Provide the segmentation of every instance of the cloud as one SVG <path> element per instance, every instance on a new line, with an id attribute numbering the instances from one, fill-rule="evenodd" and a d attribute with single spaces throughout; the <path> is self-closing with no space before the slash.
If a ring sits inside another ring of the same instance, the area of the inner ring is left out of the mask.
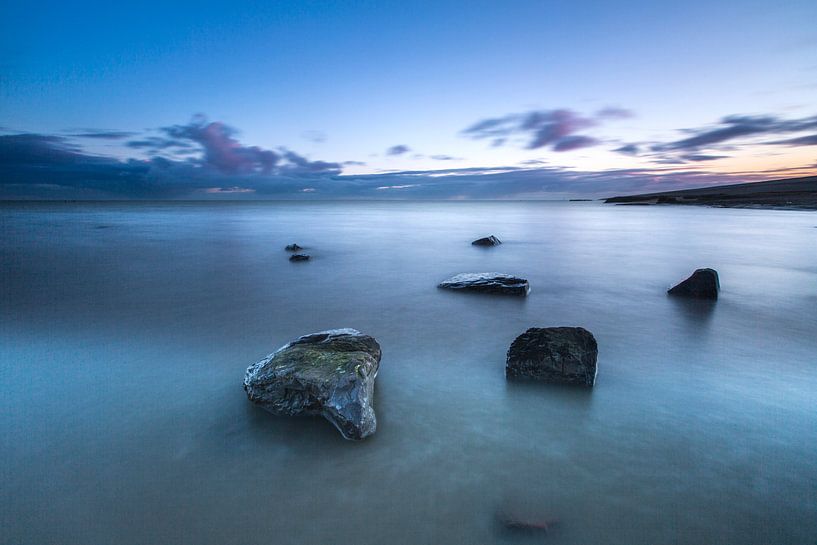
<path id="1" fill-rule="evenodd" d="M 591 172 L 552 167 L 529 168 L 514 167 L 472 168 L 399 172 L 367 175 L 343 176 L 338 180 L 355 187 L 354 194 L 359 197 L 367 196 L 373 186 L 379 198 L 444 199 L 502 199 L 571 197 L 575 196 L 601 197 L 619 194 L 651 192 L 758 180 L 762 177 L 749 175 L 737 176 L 696 171 L 685 171 L 675 168 L 626 169 Z"/>
<path id="2" fill-rule="evenodd" d="M 283 157 L 289 164 L 284 165 L 277 170 L 277 173 L 291 176 L 318 175 L 336 175 L 340 173 L 340 166 L 338 163 L 321 161 L 311 161 L 300 155 L 292 151 L 282 148 Z"/>
<path id="3" fill-rule="evenodd" d="M 376 187 L 375 189 L 378 190 L 404 189 L 414 187 L 418 184 L 405 184 L 403 185 L 381 186 Z"/>
<path id="4" fill-rule="evenodd" d="M 462 158 L 452 156 L 448 155 L 431 155 L 430 158 L 437 161 L 452 161 L 461 160 Z"/>
<path id="5" fill-rule="evenodd" d="M 691 153 L 689 154 L 680 155 L 680 159 L 684 161 L 699 162 L 709 161 L 721 159 L 730 157 L 725 155 L 712 155 Z"/>
<path id="6" fill-rule="evenodd" d="M 197 115 L 187 124 L 158 128 L 159 136 L 151 135 L 125 143 L 129 147 L 146 151 L 150 155 L 168 156 L 172 159 L 179 159 L 192 153 L 200 153 L 199 157 L 187 160 L 191 165 L 208 170 L 213 170 L 226 175 L 282 175 L 299 176 L 318 173 L 335 174 L 340 173 L 340 164 L 322 161 L 311 161 L 293 151 L 282 148 L 276 151 L 253 146 L 242 145 L 237 139 L 238 130 L 220 122 L 209 122 L 204 115 Z"/>
<path id="7" fill-rule="evenodd" d="M 234 186 L 232 187 L 220 187 L 206 188 L 204 191 L 211 194 L 224 194 L 247 193 L 254 193 L 255 189 Z"/>
<path id="8" fill-rule="evenodd" d="M 98 192 L 109 192 L 132 196 L 143 195 L 151 166 L 148 162 L 122 161 L 88 154 L 62 136 L 26 133 L 24 134 L 0 135 L 0 189 L 4 197 L 45 198 L 80 198 L 94 195 Z"/>
<path id="9" fill-rule="evenodd" d="M 301 135 L 301 137 L 310 142 L 318 144 L 323 143 L 327 141 L 327 135 L 323 131 L 315 130 L 310 130 L 308 131 L 304 131 Z"/>
<path id="10" fill-rule="evenodd" d="M 356 198 L 477 199 L 600 197 L 626 193 L 647 192 L 783 177 L 790 171 L 802 176 L 815 172 L 817 167 L 803 167 L 767 173 L 720 174 L 703 170 L 701 165 L 685 165 L 690 162 L 706 162 L 723 156 L 693 151 L 652 152 L 657 164 L 649 168 L 599 171 L 595 172 L 549 166 L 538 158 L 525 161 L 518 166 L 457 168 L 406 171 L 361 175 L 342 175 L 340 163 L 310 159 L 288 148 L 266 149 L 241 143 L 237 131 L 222 123 L 210 123 L 201 115 L 189 123 L 156 129 L 127 142 L 133 157 L 119 158 L 92 154 L 67 136 L 25 133 L 0 134 L 0 198 L 81 199 L 163 199 L 186 198 L 240 199 L 263 198 L 309 198 L 352 199 Z M 567 132 L 552 142 L 551 147 L 577 149 L 598 143 L 592 136 Z M 539 117 L 530 120 L 537 130 L 543 126 Z M 640 145 L 628 144 L 620 149 L 632 146 L 635 153 Z"/>
<path id="11" fill-rule="evenodd" d="M 188 125 L 176 125 L 160 129 L 170 138 L 169 142 L 185 141 L 192 142 L 200 145 L 204 151 L 203 160 L 204 164 L 227 174 L 249 173 L 258 172 L 269 175 L 281 158 L 278 153 L 255 146 L 243 146 L 235 138 L 236 130 L 220 122 L 209 122 L 202 116 L 196 116 Z"/>
<path id="12" fill-rule="evenodd" d="M 261 194 L 287 192 L 302 179 L 329 179 L 340 174 L 341 166 L 334 162 L 314 161 L 284 147 L 274 151 L 254 146 L 243 146 L 236 138 L 237 131 L 222 123 L 210 123 L 202 116 L 196 116 L 190 123 L 157 129 L 154 133 L 126 143 L 129 148 L 144 153 L 148 157 L 122 159 L 90 154 L 64 136 L 27 133 L 0 135 L 0 197 L 49 198 L 169 198 L 196 193 L 210 194 L 257 193 Z"/>
<path id="13" fill-rule="evenodd" d="M 404 145 L 395 145 L 387 149 L 386 155 L 391 156 L 398 156 L 407 153 L 411 150 L 408 146 Z"/>
<path id="14" fill-rule="evenodd" d="M 58 164 L 74 164 L 83 157 L 79 147 L 68 142 L 66 138 L 60 136 L 33 134 L 22 134 L 4 135 L 0 136 L 0 165 L 5 166 L 13 164 L 36 164 L 46 161 Z"/>
<path id="15" fill-rule="evenodd" d="M 810 135 L 789 139 L 772 142 L 769 143 L 773 144 L 779 144 L 793 146 L 806 146 L 817 145 L 817 134 Z"/>
<path id="16" fill-rule="evenodd" d="M 604 120 L 604 119 L 613 120 L 627 119 L 635 117 L 634 112 L 628 109 L 616 107 L 606 107 L 596 112 L 595 116 L 597 119 Z"/>
<path id="17" fill-rule="evenodd" d="M 88 129 L 80 129 L 72 134 L 67 135 L 73 137 L 95 139 L 122 140 L 121 139 L 131 138 L 138 135 L 138 133 L 130 131 L 102 130 Z"/>
<path id="18" fill-rule="evenodd" d="M 599 139 L 577 133 L 596 126 L 605 121 L 632 117 L 632 112 L 621 108 L 604 108 L 589 118 L 568 109 L 538 110 L 509 114 L 502 117 L 484 119 L 461 131 L 461 135 L 477 140 L 486 139 L 491 141 L 494 147 L 501 146 L 511 141 L 521 142 L 526 149 L 549 148 L 553 151 L 562 152 L 569 151 L 599 144 Z"/>
<path id="19" fill-rule="evenodd" d="M 547 161 L 539 159 L 528 159 L 530 160 L 525 160 L 520 162 L 520 164 L 525 165 L 532 165 L 530 166 L 538 165 L 542 165 L 547 164 Z"/>
<path id="20" fill-rule="evenodd" d="M 627 155 L 637 155 L 639 151 L 638 145 L 634 144 L 626 144 L 612 151 Z"/>
<path id="21" fill-rule="evenodd" d="M 164 137 L 152 136 L 147 136 L 137 140 L 132 140 L 125 143 L 126 146 L 136 149 L 145 149 L 153 153 L 173 148 L 174 153 L 179 153 L 180 150 L 175 148 L 190 149 L 196 147 L 192 142 L 180 139 L 172 139 Z"/>
<path id="22" fill-rule="evenodd" d="M 771 115 L 731 115 L 722 118 L 714 127 L 685 130 L 694 135 L 667 143 L 654 145 L 652 149 L 656 151 L 671 151 L 675 150 L 692 151 L 708 148 L 727 142 L 743 138 L 763 135 L 792 133 L 817 128 L 817 116 L 787 120 Z"/>
<path id="23" fill-rule="evenodd" d="M 560 139 L 554 144 L 553 149 L 555 151 L 568 151 L 593 146 L 600 142 L 596 139 L 591 137 L 580 135 L 576 135 L 572 136 L 568 136 Z"/>

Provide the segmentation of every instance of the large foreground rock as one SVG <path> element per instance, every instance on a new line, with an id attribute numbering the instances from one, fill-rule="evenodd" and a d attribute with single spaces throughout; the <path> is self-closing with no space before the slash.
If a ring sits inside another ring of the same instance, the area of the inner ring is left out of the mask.
<path id="1" fill-rule="evenodd" d="M 529 293 L 530 288 L 527 280 L 506 274 L 491 272 L 485 273 L 464 273 L 456 275 L 438 284 L 438 288 L 457 290 L 471 291 L 487 293 L 502 294 L 525 296 Z"/>
<path id="2" fill-rule="evenodd" d="M 302 336 L 249 367 L 244 378 L 244 388 L 250 401 L 277 415 L 321 415 L 335 425 L 344 438 L 358 440 L 373 434 L 376 429 L 376 418 L 372 403 L 374 383 L 381 357 L 381 348 L 376 340 L 353 329 L 337 329 Z"/>
<path id="3" fill-rule="evenodd" d="M 697 298 L 717 299 L 720 287 L 718 273 L 713 269 L 707 268 L 698 269 L 688 278 L 667 291 L 669 294 Z"/>
<path id="4" fill-rule="evenodd" d="M 547 328 L 531 328 L 514 340 L 509 349 L 506 360 L 506 378 L 528 378 L 553 383 L 576 384 L 590 386 L 594 385 L 597 372 L 597 344 L 593 334 L 581 327 L 551 327 Z"/>
<path id="5" fill-rule="evenodd" d="M 493 235 L 489 235 L 491 236 L 481 238 L 474 241 L 470 244 L 480 246 L 495 246 L 503 243 L 496 237 Z"/>

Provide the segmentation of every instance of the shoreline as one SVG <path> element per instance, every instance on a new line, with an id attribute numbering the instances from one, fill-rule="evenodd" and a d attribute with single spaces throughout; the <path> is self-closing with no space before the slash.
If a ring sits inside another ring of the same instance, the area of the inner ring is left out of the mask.
<path id="1" fill-rule="evenodd" d="M 728 185 L 704 188 L 611 197 L 603 200 L 606 204 L 629 205 L 693 205 L 726 208 L 797 210 L 817 210 L 817 176 Z"/>

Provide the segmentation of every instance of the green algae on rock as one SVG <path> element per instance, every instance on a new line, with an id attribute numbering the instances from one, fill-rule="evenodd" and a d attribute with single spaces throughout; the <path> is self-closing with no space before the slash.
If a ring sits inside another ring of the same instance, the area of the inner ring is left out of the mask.
<path id="1" fill-rule="evenodd" d="M 376 339 L 349 328 L 324 331 L 303 336 L 288 344 L 248 368 L 244 380 L 244 388 L 250 401 L 275 414 L 292 416 L 302 414 L 321 415 L 332 423 L 346 439 L 360 440 L 372 434 L 376 431 L 376 418 L 372 403 L 374 384 L 381 357 L 381 349 Z"/>

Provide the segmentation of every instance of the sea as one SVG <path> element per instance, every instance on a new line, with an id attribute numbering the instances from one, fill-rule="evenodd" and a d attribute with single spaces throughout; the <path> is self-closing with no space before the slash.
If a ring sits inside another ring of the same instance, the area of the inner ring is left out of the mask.
<path id="1" fill-rule="evenodd" d="M 593 202 L 12 202 L 0 203 L 0 540 L 8 545 L 515 544 L 817 544 L 817 216 L 815 212 L 670 206 L 616 206 Z M 241 386 L 246 367 L 300 335 L 347 326 L 377 338 L 383 353 L 375 388 L 376 434 L 361 442 L 348 442 L 322 417 L 278 417 L 250 404 Z M 578 325 L 592 331 L 599 345 L 597 384 L 587 388 L 505 380 L 505 355 L 512 341 L 527 328 Z M 440 281 L 461 272 L 500 272 L 528 278 L 532 292 L 525 298 L 451 292 L 436 288 Z M 722 289 L 716 302 L 668 297 L 667 289 L 703 266 L 718 270 Z M 285 244 L 303 245 L 310 261 L 290 263 Z M 494 234 L 504 243 L 491 249 L 471 246 L 471 240 Z"/>

